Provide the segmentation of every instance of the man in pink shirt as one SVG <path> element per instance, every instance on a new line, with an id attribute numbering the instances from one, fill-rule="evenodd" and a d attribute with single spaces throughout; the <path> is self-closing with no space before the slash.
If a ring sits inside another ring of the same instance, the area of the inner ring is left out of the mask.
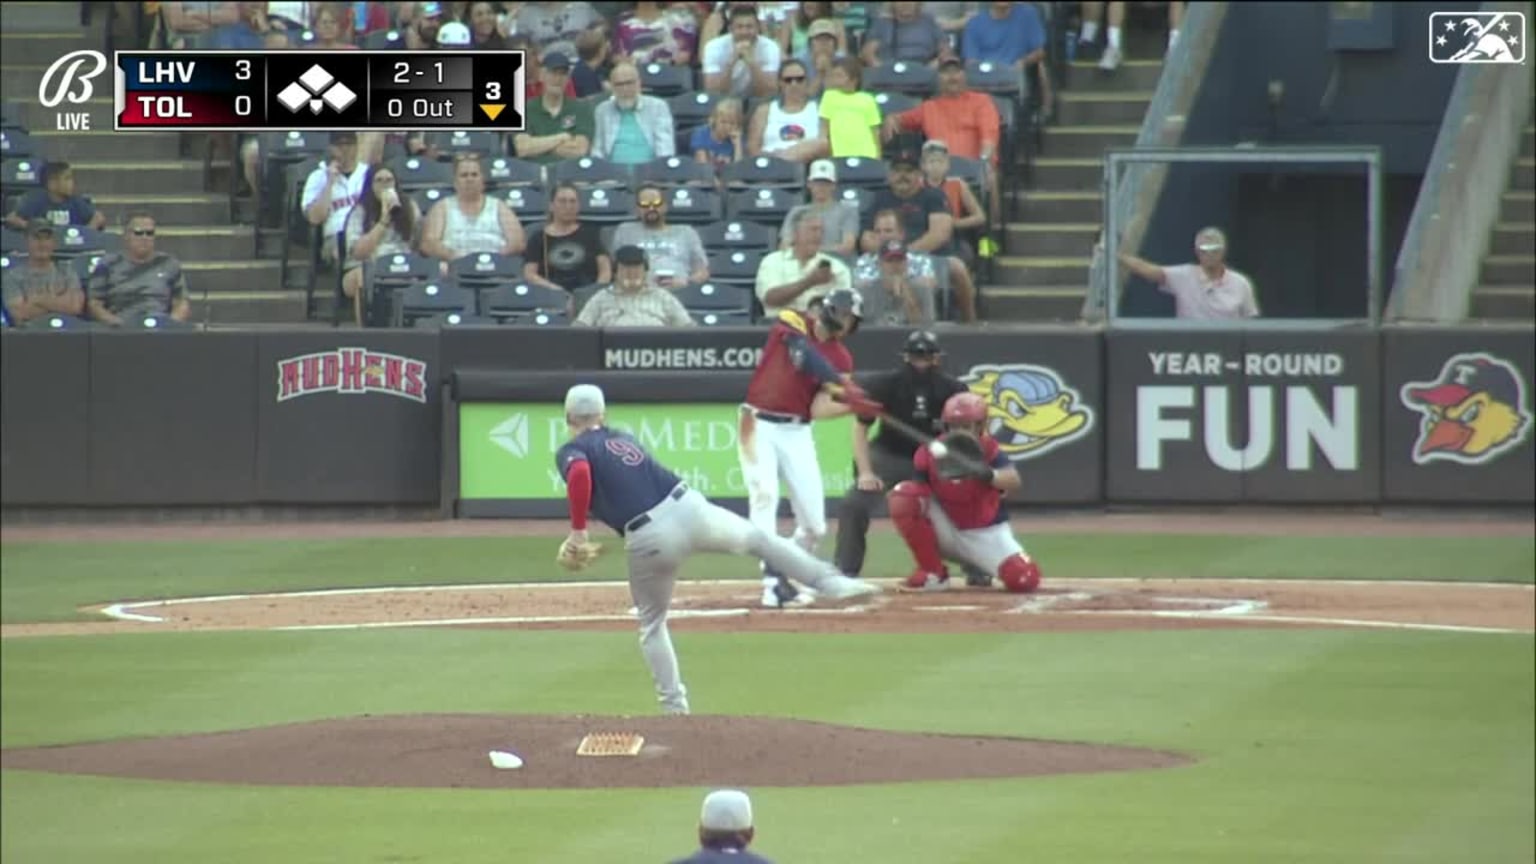
<path id="1" fill-rule="evenodd" d="M 1198 263 L 1163 267 L 1124 252 L 1119 253 L 1120 262 L 1137 275 L 1158 285 L 1159 290 L 1174 297 L 1178 319 L 1237 320 L 1259 317 L 1260 313 L 1252 284 L 1246 276 L 1226 266 L 1225 260 L 1226 238 L 1220 228 L 1206 227 L 1195 236 L 1195 249 Z"/>

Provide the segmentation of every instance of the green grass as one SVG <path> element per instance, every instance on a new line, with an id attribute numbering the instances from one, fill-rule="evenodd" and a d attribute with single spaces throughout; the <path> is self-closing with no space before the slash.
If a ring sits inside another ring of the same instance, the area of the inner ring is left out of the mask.
<path id="1" fill-rule="evenodd" d="M 778 715 L 863 726 L 1094 741 L 1180 750 L 1198 756 L 1197 764 L 1165 771 L 987 781 L 753 790 L 763 854 L 780 862 L 963 864 L 967 862 L 1393 862 L 1530 862 L 1536 854 L 1536 657 L 1531 636 L 1328 629 L 913 635 L 821 635 L 682 631 L 674 635 L 697 712 Z M 232 729 L 368 713 L 460 712 L 634 714 L 654 711 L 653 695 L 632 633 L 436 629 L 150 634 L 0 640 L 0 745 L 12 747 Z M 216 786 L 9 771 L 0 774 L 0 861 L 10 862 L 466 862 L 537 864 L 672 860 L 689 850 L 702 789 L 579 791 L 381 790 Z M 371 585 L 469 583 L 558 578 L 552 537 L 222 543 L 0 545 L 0 598 L 4 621 L 71 619 L 82 604 L 170 596 Z M 1532 583 L 1536 552 L 1531 539 L 1193 537 L 1044 534 L 1026 539 L 1051 577 L 1138 576 L 1472 580 Z M 871 576 L 904 571 L 902 548 L 887 539 L 872 546 Z M 750 565 L 701 558 L 684 572 L 691 579 L 750 574 Z M 619 578 L 617 555 L 582 578 Z"/>
<path id="2" fill-rule="evenodd" d="M 344 540 L 70 544 L 66 543 L 0 544 L 0 620 L 6 622 L 76 620 L 82 605 L 112 601 L 245 592 L 417 584 L 465 584 L 568 579 L 553 563 L 555 538 L 508 537 L 504 538 L 383 538 Z M 1401 538 L 1044 534 L 1026 539 L 1027 547 L 1043 564 L 1048 578 L 1141 577 L 1214 578 L 1382 579 L 1532 583 L 1536 576 L 1536 538 Z M 873 536 L 866 575 L 904 576 L 910 566 L 908 554 L 892 534 Z M 753 572 L 746 562 L 710 556 L 692 559 L 683 571 L 683 578 L 726 578 Z M 622 579 L 622 556 L 608 555 L 581 579 Z"/>

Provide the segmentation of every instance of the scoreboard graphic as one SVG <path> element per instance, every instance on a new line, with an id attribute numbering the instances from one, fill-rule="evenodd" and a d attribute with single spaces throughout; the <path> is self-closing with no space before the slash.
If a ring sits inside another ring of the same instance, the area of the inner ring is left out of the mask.
<path id="1" fill-rule="evenodd" d="M 523 51 L 450 52 L 352 51 L 321 53 L 298 51 L 247 52 L 115 51 L 115 131 L 142 129 L 284 131 L 310 129 L 334 131 L 417 130 L 441 127 L 503 131 L 523 131 L 526 80 Z"/>

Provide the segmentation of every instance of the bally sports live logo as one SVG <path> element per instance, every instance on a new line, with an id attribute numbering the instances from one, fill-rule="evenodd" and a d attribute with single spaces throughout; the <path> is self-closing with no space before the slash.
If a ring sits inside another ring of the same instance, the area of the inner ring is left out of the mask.
<path id="1" fill-rule="evenodd" d="M 417 359 L 360 348 L 341 348 L 330 351 L 301 355 L 278 361 L 277 367 L 278 402 L 319 393 L 357 394 L 376 393 L 399 397 L 422 403 L 426 402 L 427 364 Z"/>
<path id="2" fill-rule="evenodd" d="M 1429 19 L 1429 60 L 1439 64 L 1523 64 L 1526 58 L 1526 16 L 1521 12 L 1432 12 Z"/>

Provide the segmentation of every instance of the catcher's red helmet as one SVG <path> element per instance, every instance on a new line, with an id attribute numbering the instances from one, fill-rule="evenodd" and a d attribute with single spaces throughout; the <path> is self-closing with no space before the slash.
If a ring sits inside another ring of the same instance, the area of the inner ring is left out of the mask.
<path id="1" fill-rule="evenodd" d="M 986 402 L 979 394 L 971 392 L 962 392 L 952 396 L 945 402 L 942 412 L 942 421 L 947 424 L 979 424 L 987 420 L 988 410 Z"/>

